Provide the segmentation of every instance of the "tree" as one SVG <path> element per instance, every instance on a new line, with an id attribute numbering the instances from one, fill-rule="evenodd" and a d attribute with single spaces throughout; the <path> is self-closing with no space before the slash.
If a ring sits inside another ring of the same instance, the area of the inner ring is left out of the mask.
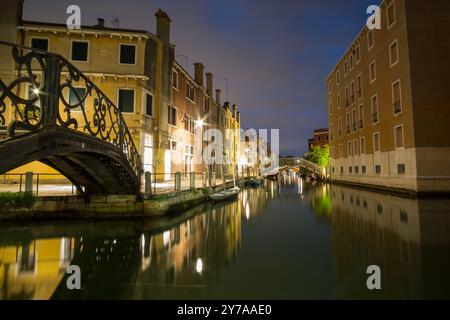
<path id="1" fill-rule="evenodd" d="M 330 162 L 330 150 L 329 145 L 327 145 L 322 147 L 318 146 L 312 147 L 311 151 L 306 154 L 305 159 L 318 165 L 322 167 L 322 168 L 326 168 L 329 166 Z"/>

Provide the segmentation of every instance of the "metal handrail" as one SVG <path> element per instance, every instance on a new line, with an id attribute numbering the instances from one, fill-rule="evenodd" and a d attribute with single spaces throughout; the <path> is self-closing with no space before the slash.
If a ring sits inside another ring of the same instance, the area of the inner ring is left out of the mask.
<path id="1" fill-rule="evenodd" d="M 77 113 L 82 115 L 82 128 L 84 133 L 107 142 L 120 149 L 122 153 L 132 168 L 138 180 L 142 172 L 140 157 L 124 118 L 118 107 L 85 75 L 61 55 L 8 42 L 0 41 L 0 45 L 12 48 L 12 56 L 17 66 L 18 78 L 6 85 L 0 78 L 0 126 L 8 126 L 8 140 L 17 137 L 16 131 L 23 130 L 27 132 L 33 132 L 49 126 L 58 126 L 76 130 L 80 128 L 79 117 L 73 117 L 72 113 L 76 108 Z M 14 90 L 24 84 L 33 86 L 36 91 L 31 97 L 24 98 L 17 95 Z M 92 117 L 88 116 L 85 103 L 88 96 L 94 99 Z M 14 116 L 10 123 L 6 123 L 7 106 L 6 99 L 10 100 L 10 105 L 14 112 Z M 76 103 L 72 104 L 65 99 L 63 92 L 66 88 L 76 96 Z M 74 89 L 73 82 L 80 83 L 85 90 L 85 94 L 82 98 Z M 62 73 L 67 73 L 66 80 L 61 83 Z M 37 73 L 42 73 L 42 78 L 39 82 Z M 64 104 L 64 110 L 60 111 L 60 103 Z M 32 65 L 37 65 L 39 70 L 33 70 Z"/>

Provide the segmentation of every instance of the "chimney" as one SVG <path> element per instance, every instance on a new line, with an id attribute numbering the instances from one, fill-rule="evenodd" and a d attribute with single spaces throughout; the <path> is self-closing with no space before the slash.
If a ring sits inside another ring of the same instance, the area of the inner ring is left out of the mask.
<path id="1" fill-rule="evenodd" d="M 170 28 L 171 20 L 167 14 L 168 13 L 166 13 L 160 9 L 159 8 L 155 15 L 156 16 L 157 24 L 157 29 L 156 33 L 157 35 L 163 42 L 168 43 L 170 42 Z"/>
<path id="2" fill-rule="evenodd" d="M 216 101 L 218 105 L 221 105 L 221 91 L 220 89 L 216 89 Z"/>
<path id="3" fill-rule="evenodd" d="M 98 23 L 97 24 L 95 27 L 105 28 L 103 27 L 105 27 L 104 23 L 105 25 L 105 19 L 101 18 L 97 18 Z"/>
<path id="4" fill-rule="evenodd" d="M 195 82 L 202 87 L 204 86 L 204 81 L 203 76 L 204 72 L 204 68 L 203 64 L 199 63 L 195 63 L 194 65 L 195 69 Z"/>
<path id="5" fill-rule="evenodd" d="M 233 116 L 236 120 L 237 112 L 237 105 L 235 104 L 233 104 L 232 109 Z"/>
<path id="6" fill-rule="evenodd" d="M 211 73 L 206 73 L 206 85 L 208 96 L 209 94 L 212 98 L 213 86 L 213 74 Z"/>
<path id="7" fill-rule="evenodd" d="M 239 110 L 237 113 L 237 122 L 241 123 L 240 122 L 240 116 L 241 114 Z"/>

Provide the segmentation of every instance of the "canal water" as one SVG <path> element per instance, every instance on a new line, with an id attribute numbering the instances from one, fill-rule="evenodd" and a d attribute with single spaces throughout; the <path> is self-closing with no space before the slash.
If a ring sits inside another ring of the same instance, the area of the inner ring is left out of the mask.
<path id="1" fill-rule="evenodd" d="M 296 177 L 287 175 L 277 182 L 266 182 L 266 186 L 242 191 L 237 201 L 221 204 L 206 204 L 184 213 L 164 218 L 140 221 L 66 222 L 0 225 L 0 299 L 271 299 L 291 299 L 318 298 L 335 299 L 450 298 L 450 200 L 439 199 L 415 200 L 333 185 L 312 185 Z M 66 270 L 69 265 L 80 266 L 82 290 L 68 291 Z M 367 268 L 372 265 L 380 266 L 381 273 L 381 290 L 371 291 L 367 288 Z"/>

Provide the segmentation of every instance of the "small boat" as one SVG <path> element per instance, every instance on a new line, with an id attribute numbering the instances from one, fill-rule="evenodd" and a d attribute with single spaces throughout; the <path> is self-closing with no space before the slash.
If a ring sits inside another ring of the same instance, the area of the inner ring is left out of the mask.
<path id="1" fill-rule="evenodd" d="M 210 196 L 212 200 L 217 201 L 221 201 L 230 199 L 235 197 L 239 194 L 240 190 L 240 188 L 236 186 L 230 189 L 224 190 L 220 192 L 216 193 L 215 193 Z"/>
<path id="2" fill-rule="evenodd" d="M 262 179 L 251 179 L 250 181 L 249 179 L 248 185 L 252 187 L 258 187 L 264 184 L 264 180 Z"/>

